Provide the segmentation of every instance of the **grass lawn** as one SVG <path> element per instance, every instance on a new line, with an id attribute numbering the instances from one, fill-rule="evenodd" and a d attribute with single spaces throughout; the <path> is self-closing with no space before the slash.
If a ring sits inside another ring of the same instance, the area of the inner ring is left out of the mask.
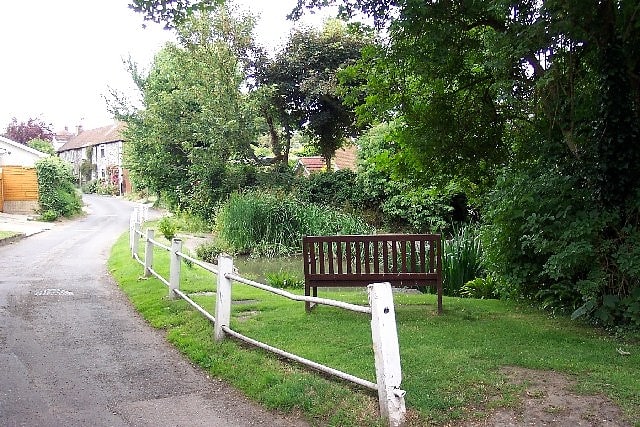
<path id="1" fill-rule="evenodd" d="M 509 383 L 499 369 L 509 366 L 563 372 L 577 381 L 575 393 L 604 394 L 620 406 L 631 424 L 640 425 L 640 346 L 636 340 L 615 339 L 589 327 L 514 302 L 444 298 L 444 314 L 437 317 L 435 295 L 397 293 L 395 297 L 403 376 L 402 388 L 407 392 L 408 425 L 443 424 L 481 417 L 498 406 L 517 406 L 522 388 Z M 367 426 L 380 425 L 376 418 L 377 395 L 361 388 L 319 374 L 260 350 L 229 339 L 219 343 L 214 342 L 212 324 L 181 300 L 168 300 L 168 289 L 155 278 L 141 279 L 142 267 L 131 258 L 125 233 L 114 246 L 109 263 L 110 270 L 133 304 L 154 327 L 165 329 L 169 340 L 188 357 L 212 375 L 228 381 L 268 408 L 287 413 L 300 413 L 314 425 Z M 369 316 L 321 305 L 310 316 L 304 312 L 304 303 L 290 301 L 241 284 L 234 284 L 231 328 L 245 335 L 301 356 L 374 382 L 375 377 Z M 215 277 L 197 267 L 189 268 L 183 265 L 181 288 L 213 314 L 215 305 Z M 368 303 L 365 291 L 343 292 L 321 292 L 321 296 L 362 304 Z M 154 268 L 168 278 L 168 252 L 158 250 L 154 255 Z"/>
<path id="2" fill-rule="evenodd" d="M 0 230 L 0 240 L 7 238 L 13 237 L 19 234 L 21 234 L 20 233 L 8 231 L 4 231 Z"/>

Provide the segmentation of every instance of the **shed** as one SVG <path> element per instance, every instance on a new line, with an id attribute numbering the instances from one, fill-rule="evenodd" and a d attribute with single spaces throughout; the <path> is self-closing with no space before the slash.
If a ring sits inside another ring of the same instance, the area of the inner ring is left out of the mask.
<path id="1" fill-rule="evenodd" d="M 0 136 L 0 212 L 19 214 L 31 214 L 39 210 L 37 175 L 34 167 L 37 160 L 49 155 L 41 152 L 7 138 Z"/>

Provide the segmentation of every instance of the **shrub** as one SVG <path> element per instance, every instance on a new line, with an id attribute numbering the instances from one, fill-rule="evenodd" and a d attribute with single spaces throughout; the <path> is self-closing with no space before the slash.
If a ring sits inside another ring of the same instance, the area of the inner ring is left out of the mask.
<path id="1" fill-rule="evenodd" d="M 221 207 L 216 218 L 216 224 L 220 237 L 231 250 L 239 253 L 272 256 L 296 253 L 301 251 L 301 243 L 303 235 L 369 234 L 374 231 L 364 221 L 357 217 L 327 207 L 303 203 L 285 194 L 254 191 L 245 193 L 234 193 Z"/>
<path id="2" fill-rule="evenodd" d="M 479 277 L 469 281 L 461 287 L 459 293 L 461 297 L 480 299 L 494 299 L 499 297 L 499 290 L 498 281 L 492 276 L 485 277 Z"/>
<path id="3" fill-rule="evenodd" d="M 279 270 L 281 271 L 266 273 L 265 276 L 268 284 L 273 287 L 283 289 L 302 289 L 304 286 L 304 279 L 301 278 L 290 272 L 283 270 Z"/>
<path id="4" fill-rule="evenodd" d="M 295 182 L 295 194 L 297 199 L 304 202 L 332 206 L 340 208 L 347 206 L 354 207 L 362 206 L 363 202 L 363 192 L 359 187 L 355 173 L 349 170 L 339 170 L 335 172 L 331 171 L 326 172 L 314 173 L 307 177 L 300 177 Z"/>
<path id="5" fill-rule="evenodd" d="M 34 139 L 30 140 L 27 144 L 29 147 L 52 156 L 56 156 L 56 151 L 51 142 L 51 141 L 41 139 L 37 138 L 39 139 Z"/>
<path id="6" fill-rule="evenodd" d="M 55 211 L 51 210 L 45 210 L 47 211 L 43 211 L 40 217 L 42 221 L 50 222 L 55 221 L 58 217 L 58 215 Z"/>
<path id="7" fill-rule="evenodd" d="M 177 226 L 180 230 L 191 233 L 208 233 L 213 229 L 212 224 L 208 221 L 188 211 L 182 210 L 184 211 L 176 211 L 172 217 L 177 224 Z"/>
<path id="8" fill-rule="evenodd" d="M 449 197 L 438 192 L 432 189 L 422 189 L 418 188 L 395 194 L 391 196 L 382 203 L 382 210 L 388 223 L 400 226 L 407 224 L 411 230 L 418 232 L 433 232 L 446 229 L 449 223 L 447 220 L 453 208 L 448 203 Z"/>
<path id="9" fill-rule="evenodd" d="M 225 252 L 215 241 L 210 241 L 212 242 L 207 242 L 200 245 L 196 248 L 196 256 L 200 259 L 206 262 L 212 263 L 216 263 L 218 255 Z"/>
<path id="10" fill-rule="evenodd" d="M 610 326 L 624 325 L 640 328 L 640 229 L 640 194 L 630 195 L 630 203 L 625 207 L 604 206 L 585 182 L 571 174 L 564 173 L 561 165 L 548 165 L 540 164 L 517 170 L 506 171 L 489 199 L 486 216 L 491 226 L 486 227 L 487 257 L 490 268 L 513 285 L 509 293 L 537 299 L 545 308 L 573 313 L 575 317 L 584 316 L 601 325 Z"/>
<path id="11" fill-rule="evenodd" d="M 93 194 L 98 193 L 98 189 L 99 183 L 97 180 L 92 180 L 82 185 L 81 189 L 83 193 L 88 194 Z"/>
<path id="12" fill-rule="evenodd" d="M 175 236 L 178 228 L 176 222 L 173 218 L 169 217 L 163 217 L 158 224 L 158 228 L 162 235 L 168 240 L 172 240 Z"/>
<path id="13" fill-rule="evenodd" d="M 41 212 L 46 213 L 46 217 L 54 220 L 61 216 L 65 217 L 69 217 L 78 213 L 81 211 L 82 202 L 80 196 L 74 186 L 74 178 L 71 165 L 57 157 L 47 157 L 36 162 L 39 196 L 39 201 Z"/>

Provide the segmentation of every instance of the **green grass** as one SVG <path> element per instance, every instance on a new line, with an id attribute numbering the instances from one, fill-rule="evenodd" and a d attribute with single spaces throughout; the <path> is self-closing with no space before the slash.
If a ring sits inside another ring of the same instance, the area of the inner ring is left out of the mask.
<path id="1" fill-rule="evenodd" d="M 7 238 L 10 238 L 19 235 L 20 233 L 9 231 L 1 231 L 0 229 L 0 240 Z"/>
<path id="2" fill-rule="evenodd" d="M 498 369 L 504 365 L 565 372 L 577 381 L 576 393 L 603 393 L 621 406 L 631 424 L 640 424 L 640 345 L 636 342 L 618 340 L 562 317 L 551 317 L 546 313 L 508 301 L 444 298 L 444 315 L 436 316 L 435 296 L 422 294 L 396 294 L 395 298 L 403 375 L 402 387 L 406 390 L 409 425 L 444 424 L 479 416 L 497 406 L 516 405 L 521 388 L 509 384 Z M 217 344 L 212 340 L 213 326 L 183 301 L 167 299 L 167 288 L 155 279 L 141 280 L 142 267 L 130 258 L 127 234 L 115 244 L 109 263 L 112 274 L 140 312 L 154 327 L 166 329 L 168 339 L 188 357 L 212 375 L 227 381 L 269 409 L 290 413 L 300 413 L 314 425 L 376 426 L 377 395 L 357 387 L 316 373 L 230 339 Z M 368 316 L 320 305 L 310 316 L 305 313 L 303 303 L 294 302 L 236 283 L 233 289 L 233 301 L 245 300 L 232 306 L 231 328 L 243 334 L 299 355 L 372 381 L 375 377 Z M 198 267 L 183 268 L 181 290 L 191 294 L 215 290 L 215 278 Z M 368 298 L 363 290 L 342 292 L 321 292 L 321 296 L 365 304 Z M 168 277 L 167 253 L 159 250 L 155 255 L 154 267 Z M 215 297 L 204 294 L 192 297 L 213 314 Z M 623 356 L 616 350 L 621 347 L 631 355 Z"/>

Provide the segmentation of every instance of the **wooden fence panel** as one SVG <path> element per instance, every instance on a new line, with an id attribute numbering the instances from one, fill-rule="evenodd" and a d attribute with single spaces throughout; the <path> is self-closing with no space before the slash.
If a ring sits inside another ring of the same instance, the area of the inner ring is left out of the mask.
<path id="1" fill-rule="evenodd" d="M 3 170 L 0 166 L 0 212 L 3 212 L 3 203 L 4 199 L 3 190 Z"/>
<path id="2" fill-rule="evenodd" d="M 35 168 L 31 168 L 14 166 L 2 166 L 3 198 L 4 201 L 38 201 L 38 188 L 37 177 Z"/>

